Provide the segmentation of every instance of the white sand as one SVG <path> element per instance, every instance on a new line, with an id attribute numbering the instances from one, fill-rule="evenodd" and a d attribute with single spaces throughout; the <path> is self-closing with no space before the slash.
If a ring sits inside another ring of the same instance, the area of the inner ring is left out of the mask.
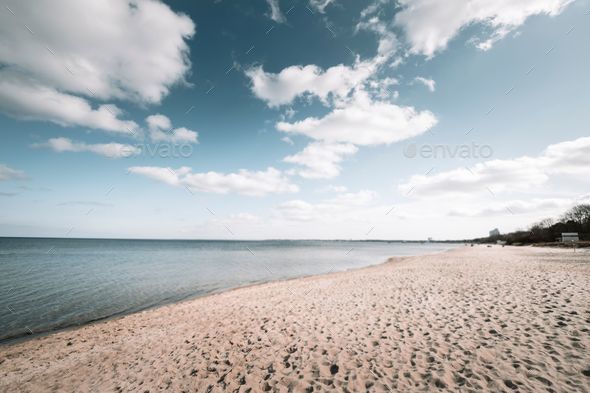
<path id="1" fill-rule="evenodd" d="M 315 391 L 424 391 L 433 390 L 472 391 L 589 392 L 590 384 L 590 254 L 548 249 L 467 247 L 442 254 L 396 259 L 387 264 L 359 270 L 249 287 L 110 320 L 0 348 L 0 391 L 94 391 L 255 392 L 264 391 L 296 392 Z"/>

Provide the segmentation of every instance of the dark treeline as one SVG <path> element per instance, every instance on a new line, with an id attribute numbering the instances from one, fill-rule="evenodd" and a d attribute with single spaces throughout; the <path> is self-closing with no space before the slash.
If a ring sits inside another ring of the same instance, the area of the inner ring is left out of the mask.
<path id="1" fill-rule="evenodd" d="M 571 208 L 567 211 L 557 220 L 549 218 L 540 221 L 530 226 L 529 230 L 521 230 L 505 234 L 483 238 L 474 239 L 475 242 L 485 243 L 496 242 L 499 240 L 504 241 L 509 245 L 523 244 L 550 243 L 560 241 L 561 234 L 565 232 L 578 232 L 580 241 L 590 241 L 590 204 L 581 204 Z"/>

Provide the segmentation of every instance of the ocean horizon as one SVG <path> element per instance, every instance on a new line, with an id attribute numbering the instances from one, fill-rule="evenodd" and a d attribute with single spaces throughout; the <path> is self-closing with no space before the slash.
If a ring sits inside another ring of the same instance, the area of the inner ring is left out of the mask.
<path id="1" fill-rule="evenodd" d="M 418 241 L 350 240 L 215 240 L 40 238 L 2 237 L 0 241 L 0 286 L 2 294 L 0 298 L 0 343 L 140 311 L 154 307 L 250 285 L 347 270 L 383 263 L 390 257 L 428 254 L 454 248 L 454 244 Z"/>

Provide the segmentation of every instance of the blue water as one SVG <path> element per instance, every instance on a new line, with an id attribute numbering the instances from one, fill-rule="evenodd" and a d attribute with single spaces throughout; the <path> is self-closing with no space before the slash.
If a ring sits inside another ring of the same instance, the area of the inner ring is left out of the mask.
<path id="1" fill-rule="evenodd" d="M 446 244 L 435 244 L 340 241 L 211 241 L 68 239 L 0 238 L 0 340 L 45 332 L 139 310 L 158 305 L 250 284 L 344 270 L 381 263 L 391 256 L 414 255 L 437 252 L 454 246 Z"/>

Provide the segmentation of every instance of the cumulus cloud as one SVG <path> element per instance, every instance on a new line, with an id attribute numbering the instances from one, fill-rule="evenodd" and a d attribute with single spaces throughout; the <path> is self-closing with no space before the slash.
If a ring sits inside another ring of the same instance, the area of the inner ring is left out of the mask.
<path id="1" fill-rule="evenodd" d="M 198 133 L 183 127 L 177 128 L 173 128 L 170 120 L 166 115 L 156 114 L 147 117 L 146 120 L 150 134 L 151 140 L 155 142 L 188 143 L 198 143 Z"/>
<path id="2" fill-rule="evenodd" d="M 135 129 L 136 123 L 119 120 L 120 110 L 114 106 L 100 105 L 95 109 L 89 100 L 121 99 L 144 103 L 159 103 L 174 84 L 182 82 L 190 67 L 187 41 L 194 35 L 195 25 L 186 15 L 174 13 L 166 4 L 152 0 L 108 0 L 88 3 L 71 0 L 40 0 L 32 7 L 26 3 L 16 2 L 10 5 L 10 11 L 0 13 L 0 86 L 0 111 L 19 118 L 50 121 L 63 125 L 73 125 L 122 132 Z M 31 31 L 22 27 L 25 22 Z"/>
<path id="3" fill-rule="evenodd" d="M 428 0 L 400 0 L 401 11 L 395 14 L 395 25 L 402 28 L 410 45 L 410 53 L 421 54 L 431 57 L 437 52 L 445 49 L 449 41 L 455 37 L 461 29 L 467 26 L 478 23 L 483 25 L 491 31 L 490 35 L 478 44 L 480 49 L 485 50 L 491 48 L 493 44 L 524 23 L 529 16 L 543 14 L 554 16 L 560 13 L 573 0 L 526 0 L 522 1 L 504 0 L 459 0 L 451 2 L 447 2 Z"/>
<path id="4" fill-rule="evenodd" d="M 0 110 L 9 115 L 27 120 L 40 120 L 49 121 L 64 126 L 79 126 L 126 134 L 135 134 L 139 126 L 134 121 L 120 120 L 121 110 L 113 105 L 103 105 L 93 108 L 87 100 L 73 95 L 61 93 L 55 89 L 18 78 L 14 79 L 7 76 L 8 72 L 0 71 Z"/>
<path id="5" fill-rule="evenodd" d="M 378 68 L 379 62 L 368 59 L 368 61 L 358 61 L 351 66 L 340 64 L 324 70 L 316 65 L 296 65 L 285 68 L 278 73 L 265 72 L 261 65 L 246 70 L 246 75 L 250 79 L 252 91 L 256 97 L 266 102 L 269 107 L 277 107 L 291 103 L 298 97 L 306 95 L 318 97 L 324 104 L 328 104 L 330 98 L 343 99 L 355 88 L 372 76 Z"/>
<path id="6" fill-rule="evenodd" d="M 76 142 L 64 137 L 60 137 L 58 138 L 50 138 L 47 142 L 43 143 L 34 144 L 33 147 L 42 148 L 48 148 L 58 152 L 90 152 L 110 158 L 124 158 L 141 153 L 141 149 L 132 145 L 117 143 L 95 144 L 89 144 L 82 142 Z"/>
<path id="7" fill-rule="evenodd" d="M 270 8 L 270 13 L 269 17 L 274 21 L 278 23 L 282 23 L 286 20 L 280 9 L 279 4 L 279 0 L 267 0 L 267 2 Z"/>
<path id="8" fill-rule="evenodd" d="M 537 166 L 538 162 L 534 159 L 527 156 L 513 160 L 492 160 L 477 164 L 470 168 L 464 167 L 431 175 L 415 175 L 399 187 L 399 191 L 410 196 L 438 196 L 448 194 L 466 194 L 484 192 L 489 188 L 493 192 L 500 192 L 509 187 L 524 189 L 544 183 L 549 177 Z"/>
<path id="9" fill-rule="evenodd" d="M 418 111 L 412 107 L 391 104 L 388 100 L 397 97 L 398 93 L 390 88 L 400 82 L 392 77 L 378 79 L 378 73 L 396 51 L 397 39 L 385 23 L 375 16 L 371 18 L 372 11 L 365 11 L 355 29 L 375 32 L 379 37 L 378 53 L 372 58 L 361 61 L 358 56 L 351 66 L 340 64 L 324 69 L 314 65 L 293 65 L 275 73 L 265 71 L 262 66 L 254 66 L 244 72 L 250 80 L 252 93 L 272 108 L 291 104 L 298 98 L 317 98 L 332 110 L 323 117 L 310 117 L 297 121 L 291 121 L 286 115 L 275 125 L 277 130 L 290 134 L 304 135 L 314 140 L 300 152 L 286 157 L 282 161 L 299 165 L 288 172 L 308 178 L 332 178 L 340 173 L 340 164 L 346 156 L 354 155 L 360 146 L 389 144 L 421 134 L 434 126 L 438 120 L 430 111 Z M 325 8 L 330 2 L 316 2 Z M 288 144 L 292 139 L 284 139 Z"/>
<path id="10" fill-rule="evenodd" d="M 430 92 L 434 92 L 435 91 L 436 83 L 433 79 L 429 79 L 422 77 L 419 76 L 415 78 L 414 81 L 419 83 L 427 87 Z"/>
<path id="11" fill-rule="evenodd" d="M 362 61 L 358 55 L 351 66 L 340 64 L 324 69 L 314 64 L 289 66 L 276 73 L 265 71 L 261 65 L 251 67 L 245 70 L 246 76 L 250 79 L 252 92 L 258 98 L 266 102 L 269 107 L 277 107 L 290 104 L 298 97 L 318 97 L 324 105 L 329 105 L 344 99 L 352 92 L 358 88 L 364 88 L 365 83 L 371 78 L 375 76 L 380 69 L 391 57 L 396 51 L 398 42 L 395 34 L 390 31 L 385 23 L 375 17 L 364 19 L 356 25 L 356 30 L 366 30 L 374 32 L 379 36 L 379 43 L 376 56 Z M 311 5 L 322 12 L 332 1 L 329 0 L 312 0 Z"/>
<path id="12" fill-rule="evenodd" d="M 14 169 L 7 166 L 3 164 L 0 164 L 0 181 L 13 180 L 19 180 L 26 179 L 26 175 L 23 171 Z"/>
<path id="13" fill-rule="evenodd" d="M 470 168 L 465 167 L 430 175 L 414 175 L 409 180 L 398 187 L 399 191 L 410 196 L 434 196 L 479 193 L 477 192 L 501 192 L 508 189 L 515 190 L 526 190 L 544 183 L 556 175 L 582 175 L 590 172 L 590 136 L 573 140 L 550 145 L 539 156 L 533 157 L 525 156 L 510 160 L 492 160 L 479 163 Z M 577 176 L 579 180 L 584 181 L 584 177 Z"/>
<path id="14" fill-rule="evenodd" d="M 16 2 L 10 6 L 15 15 L 5 12 L 0 15 L 0 31 L 3 38 L 0 44 L 0 61 L 8 68 L 17 70 L 40 82 L 66 92 L 95 96 L 102 99 L 125 98 L 157 103 L 168 93 L 170 86 L 179 81 L 190 68 L 186 40 L 194 34 L 195 26 L 188 16 L 175 13 L 166 5 L 158 1 L 148 0 L 110 0 L 88 3 L 71 0 L 40 0 L 32 8 L 25 3 Z M 29 31 L 21 27 L 25 20 L 38 39 L 32 39 Z"/>
<path id="15" fill-rule="evenodd" d="M 214 172 L 194 173 L 190 167 L 183 167 L 175 169 L 168 167 L 137 166 L 128 168 L 130 173 L 139 174 L 173 186 L 184 187 L 191 191 L 223 194 L 234 193 L 250 196 L 263 196 L 269 194 L 294 193 L 299 191 L 297 185 L 290 183 L 288 178 L 280 171 L 274 168 L 270 167 L 263 171 L 251 171 L 242 169 L 235 173 L 225 173 Z"/>
<path id="16" fill-rule="evenodd" d="M 417 111 L 414 107 L 400 106 L 381 101 L 374 101 L 365 92 L 358 92 L 353 99 L 341 106 L 337 107 L 323 118 L 311 117 L 293 123 L 283 122 L 277 123 L 276 128 L 282 132 L 305 135 L 313 139 L 333 143 L 348 143 L 356 145 L 370 145 L 389 144 L 421 134 L 434 126 L 438 121 L 431 111 Z"/>
<path id="17" fill-rule="evenodd" d="M 336 143 L 312 142 L 305 147 L 302 151 L 296 154 L 285 157 L 283 161 L 289 163 L 298 164 L 304 168 L 294 170 L 293 172 L 305 178 L 319 179 L 322 178 L 331 178 L 339 175 L 341 169 L 339 163 L 343 160 L 345 156 L 352 155 L 357 152 L 358 148 L 352 144 L 340 143 Z"/>

